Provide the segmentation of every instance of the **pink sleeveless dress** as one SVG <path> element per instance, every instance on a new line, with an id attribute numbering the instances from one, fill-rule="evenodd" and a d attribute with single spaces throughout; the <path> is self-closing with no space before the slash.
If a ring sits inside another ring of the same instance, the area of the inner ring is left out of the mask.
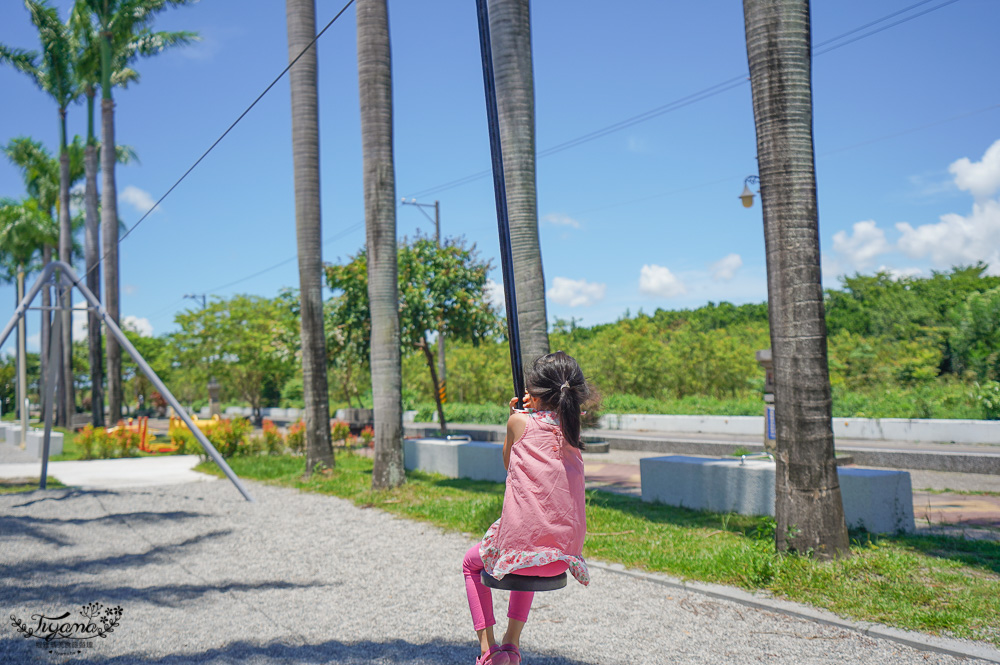
<path id="1" fill-rule="evenodd" d="M 589 574 L 582 552 L 586 532 L 584 463 L 580 451 L 565 441 L 554 412 L 540 411 L 530 414 L 523 436 L 512 445 L 501 517 L 487 531 L 480 544 L 480 553 L 486 572 L 498 579 L 522 569 L 563 561 L 575 579 L 586 586 L 590 583 Z"/>

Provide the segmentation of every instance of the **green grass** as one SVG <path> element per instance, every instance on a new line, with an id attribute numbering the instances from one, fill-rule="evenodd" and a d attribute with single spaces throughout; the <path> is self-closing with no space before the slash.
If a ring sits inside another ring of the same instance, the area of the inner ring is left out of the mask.
<path id="1" fill-rule="evenodd" d="M 777 596 L 814 605 L 854 619 L 876 621 L 897 627 L 1000 644 L 1000 544 L 941 536 L 903 536 L 881 537 L 852 532 L 852 557 L 827 563 L 796 555 L 777 555 L 773 548 L 773 519 L 733 515 L 723 515 L 645 503 L 636 498 L 597 491 L 587 492 L 588 533 L 584 556 L 684 578 L 772 592 Z M 454 479 L 418 472 L 407 473 L 408 483 L 392 491 L 370 491 L 372 461 L 367 458 L 343 455 L 337 457 L 337 467 L 303 479 L 303 457 L 239 457 L 228 460 L 238 475 L 270 484 L 338 496 L 364 507 L 374 507 L 478 538 L 501 513 L 503 484 Z M 203 463 L 198 470 L 222 475 L 213 463 Z"/>
<path id="2" fill-rule="evenodd" d="M 8 479 L 0 480 L 0 494 L 10 494 L 34 491 L 39 488 L 39 480 L 37 479 Z M 61 482 L 50 476 L 47 483 L 47 489 L 57 489 L 66 487 Z"/>

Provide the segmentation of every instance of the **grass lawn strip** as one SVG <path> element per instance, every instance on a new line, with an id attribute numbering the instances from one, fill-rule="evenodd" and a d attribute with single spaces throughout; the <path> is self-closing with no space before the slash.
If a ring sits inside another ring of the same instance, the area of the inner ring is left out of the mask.
<path id="1" fill-rule="evenodd" d="M 9 478 L 0 480 L 0 494 L 10 494 L 34 491 L 39 489 L 39 478 Z M 66 487 L 58 480 L 49 475 L 47 483 L 47 489 L 57 489 Z"/>
<path id="2" fill-rule="evenodd" d="M 1000 647 L 1000 544 L 945 536 L 880 536 L 852 532 L 852 557 L 824 563 L 803 556 L 774 553 L 772 518 L 717 514 L 645 503 L 636 498 L 597 491 L 587 491 L 588 534 L 583 555 L 684 579 L 736 586 L 751 591 L 769 591 L 775 596 L 824 608 L 843 617 L 952 637 L 980 640 Z M 363 507 L 374 507 L 477 537 L 501 514 L 504 484 L 456 479 L 419 472 L 408 472 L 406 485 L 391 491 L 371 492 L 371 459 L 340 454 L 336 469 L 322 471 L 303 481 L 304 458 L 292 456 L 233 457 L 227 461 L 239 476 L 275 485 L 339 496 Z M 213 462 L 199 464 L 196 470 L 223 475 Z"/>

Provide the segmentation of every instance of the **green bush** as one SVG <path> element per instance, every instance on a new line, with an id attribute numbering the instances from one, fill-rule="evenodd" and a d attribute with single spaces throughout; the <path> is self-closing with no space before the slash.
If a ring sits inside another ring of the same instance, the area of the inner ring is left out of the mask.
<path id="1" fill-rule="evenodd" d="M 506 423 L 509 415 L 509 407 L 505 404 L 472 404 L 448 403 L 444 405 L 445 417 L 448 422 L 471 424 L 484 424 L 501 425 Z M 417 406 L 416 422 L 431 422 L 436 412 L 436 405 L 432 403 L 424 403 Z"/>
<path id="2" fill-rule="evenodd" d="M 974 387 L 973 395 L 980 405 L 982 417 L 989 420 L 1000 420 L 1000 383 L 993 381 L 989 381 L 982 384 L 976 383 Z"/>

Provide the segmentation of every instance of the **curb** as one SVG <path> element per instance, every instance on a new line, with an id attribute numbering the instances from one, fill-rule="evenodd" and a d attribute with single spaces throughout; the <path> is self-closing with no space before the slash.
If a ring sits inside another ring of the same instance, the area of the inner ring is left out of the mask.
<path id="1" fill-rule="evenodd" d="M 933 636 L 911 631 L 906 631 L 875 623 L 849 621 L 829 612 L 794 602 L 772 598 L 721 585 L 691 581 L 687 582 L 659 573 L 650 573 L 626 569 L 622 564 L 608 564 L 589 560 L 587 566 L 627 576 L 682 590 L 765 610 L 782 613 L 786 615 L 859 633 L 869 637 L 888 640 L 922 651 L 928 651 L 963 658 L 977 659 L 1000 664 L 1000 650 L 983 644 L 965 640 Z"/>

